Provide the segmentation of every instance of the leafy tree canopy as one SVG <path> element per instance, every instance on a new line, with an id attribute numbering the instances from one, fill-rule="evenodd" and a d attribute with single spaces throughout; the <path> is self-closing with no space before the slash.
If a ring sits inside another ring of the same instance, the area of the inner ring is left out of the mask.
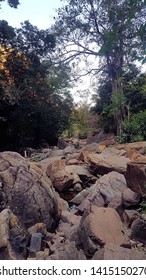
<path id="1" fill-rule="evenodd" d="M 61 67 L 53 66 L 53 53 L 55 45 L 54 35 L 53 35 L 47 30 L 40 30 L 35 26 L 32 25 L 27 21 L 23 23 L 21 28 L 17 29 L 13 29 L 6 21 L 0 21 L 1 30 L 0 37 L 0 51 L 1 55 L 0 68 L 0 129 L 3 135 L 0 140 L 1 149 L 7 149 L 18 150 L 22 147 L 30 146 L 34 147 L 38 147 L 42 142 L 46 142 L 52 145 L 56 144 L 58 135 L 60 134 L 68 123 L 68 119 L 72 105 L 72 99 L 69 92 L 70 82 L 70 68 L 62 65 Z"/>
<path id="2" fill-rule="evenodd" d="M 19 4 L 19 0 L 7 0 L 8 5 L 13 8 L 17 8 L 20 3 Z M 0 0 L 0 2 L 6 1 L 4 0 Z"/>

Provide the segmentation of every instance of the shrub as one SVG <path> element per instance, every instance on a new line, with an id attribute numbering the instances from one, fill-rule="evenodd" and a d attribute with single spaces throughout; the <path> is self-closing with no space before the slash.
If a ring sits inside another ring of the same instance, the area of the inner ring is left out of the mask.
<path id="1" fill-rule="evenodd" d="M 121 135 L 117 137 L 118 142 L 122 143 L 127 142 L 135 142 L 142 141 L 146 140 L 146 110 L 145 110 L 131 116 L 129 120 L 125 120 L 122 124 L 122 131 L 123 131 Z"/>

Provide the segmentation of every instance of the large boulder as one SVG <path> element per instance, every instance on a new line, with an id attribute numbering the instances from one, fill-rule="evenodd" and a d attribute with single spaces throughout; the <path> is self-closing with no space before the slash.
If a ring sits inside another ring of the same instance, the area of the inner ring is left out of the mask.
<path id="1" fill-rule="evenodd" d="M 119 216 L 115 210 L 111 208 L 106 208 L 94 206 L 91 206 L 89 215 L 86 213 L 83 217 L 80 223 L 80 225 L 78 229 L 78 237 L 77 241 L 78 245 L 82 246 L 84 251 L 87 256 L 91 257 L 100 247 L 101 246 L 112 243 L 117 245 L 121 245 L 127 243 L 128 238 L 125 230 Z"/>
<path id="2" fill-rule="evenodd" d="M 60 211 L 58 206 L 58 202 L 55 195 L 55 192 L 48 177 L 43 173 L 39 167 L 35 166 L 31 166 L 27 160 L 26 160 L 17 153 L 11 152 L 4 152 L 0 154 L 0 170 L 1 192 L 1 196 L 3 208 L 10 208 L 13 212 L 26 227 L 30 227 L 36 223 L 41 222 L 45 223 L 49 231 L 53 231 L 60 216 Z"/>
<path id="3" fill-rule="evenodd" d="M 79 211 L 82 212 L 86 211 L 90 206 L 91 205 L 96 204 L 94 205 L 101 206 L 107 205 L 116 197 L 121 198 L 122 196 L 122 192 L 127 188 L 126 185 L 126 181 L 124 175 L 118 173 L 113 171 L 103 176 L 99 179 L 96 182 L 89 190 L 89 193 L 83 201 L 78 208 Z"/>
<path id="4" fill-rule="evenodd" d="M 145 194 L 146 194 L 146 158 L 145 161 L 131 162 L 127 164 L 126 179 L 128 187 L 135 192 L 142 195 Z"/>
<path id="5" fill-rule="evenodd" d="M 27 254 L 27 250 L 26 248 L 28 244 L 29 240 L 29 236 L 28 234 L 22 225 L 17 218 L 10 209 L 4 209 L 0 214 L 0 259 L 3 260 L 8 260 L 25 259 Z"/>
<path id="6" fill-rule="evenodd" d="M 95 174 L 103 175 L 108 173 L 112 171 L 115 171 L 119 173 L 124 174 L 126 173 L 127 165 L 127 164 L 130 160 L 124 156 L 116 155 L 112 153 L 109 155 L 107 152 L 105 153 L 98 154 L 86 152 L 85 155 L 85 157 L 89 164 L 90 171 L 94 173 Z"/>
<path id="7" fill-rule="evenodd" d="M 61 192 L 61 191 L 66 190 L 71 187 L 74 180 L 73 176 L 66 170 L 66 167 L 65 160 L 55 160 L 54 162 L 49 164 L 46 172 L 48 176 L 51 180 L 54 187 L 56 189 Z"/>

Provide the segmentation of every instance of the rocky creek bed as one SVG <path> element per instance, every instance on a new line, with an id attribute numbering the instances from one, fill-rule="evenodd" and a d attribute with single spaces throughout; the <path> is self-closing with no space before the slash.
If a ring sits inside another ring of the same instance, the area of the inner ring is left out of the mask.
<path id="1" fill-rule="evenodd" d="M 146 219 L 145 208 L 143 205 L 146 193 L 146 142 L 139 142 L 127 144 L 118 144 L 110 139 L 105 139 L 99 143 L 88 143 L 74 139 L 67 142 L 69 143 L 62 142 L 60 146 L 56 147 L 41 149 L 39 151 L 30 149 L 25 152 L 25 157 L 15 152 L 0 152 L 0 260 L 32 259 L 41 260 L 71 260 L 126 259 L 130 260 L 135 259 L 146 259 Z"/>

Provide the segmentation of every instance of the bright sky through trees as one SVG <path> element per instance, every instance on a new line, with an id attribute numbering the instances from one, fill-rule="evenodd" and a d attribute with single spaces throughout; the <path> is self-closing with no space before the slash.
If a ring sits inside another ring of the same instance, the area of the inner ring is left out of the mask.
<path id="1" fill-rule="evenodd" d="M 35 0 L 20 0 L 20 4 L 17 9 L 12 8 L 6 3 L 8 2 L 2 2 L 1 5 L 0 16 L 0 20 L 4 20 L 8 21 L 8 23 L 14 27 L 19 27 L 21 22 L 24 22 L 25 20 L 29 20 L 32 24 L 37 26 L 41 29 L 45 29 L 49 27 L 52 24 L 53 16 L 55 16 L 55 10 L 62 6 L 64 4 L 59 0 L 43 0 L 39 1 Z"/>
<path id="2" fill-rule="evenodd" d="M 1 2 L 0 16 L 0 20 L 6 20 L 9 24 L 10 25 L 14 27 L 19 27 L 21 22 L 24 22 L 25 20 L 29 20 L 31 24 L 35 25 L 40 29 L 46 29 L 50 27 L 54 22 L 53 17 L 57 15 L 56 10 L 63 5 L 65 1 L 57 0 L 40 0 L 42 1 L 34 0 L 20 0 L 20 4 L 17 9 L 11 8 L 7 3 L 7 1 Z M 88 76 L 81 78 L 80 83 L 78 82 L 77 81 L 76 86 L 72 91 L 73 95 L 77 97 L 82 93 L 85 97 L 85 92 L 92 93 L 91 84 L 92 80 Z M 141 69 L 144 73 L 146 69 L 144 65 Z M 91 63 L 95 64 L 95 62 L 91 60 Z"/>
<path id="3" fill-rule="evenodd" d="M 39 28 L 42 29 L 46 29 L 50 27 L 53 23 L 53 18 L 56 14 L 56 9 L 57 9 L 63 5 L 65 1 L 55 0 L 40 0 L 42 1 L 34 0 L 20 0 L 20 4 L 17 9 L 12 8 L 8 5 L 6 1 L 1 3 L 0 16 L 0 20 L 6 20 L 9 24 L 10 25 L 14 27 L 20 27 L 20 23 L 26 21 L 24 20 L 29 20 L 31 24 L 35 25 Z M 81 83 L 77 83 L 77 87 L 75 87 L 72 92 L 74 96 L 77 91 L 81 92 L 85 90 L 90 87 L 90 77 L 89 79 L 86 77 L 81 80 Z M 76 98 L 78 100 L 77 95 Z"/>

